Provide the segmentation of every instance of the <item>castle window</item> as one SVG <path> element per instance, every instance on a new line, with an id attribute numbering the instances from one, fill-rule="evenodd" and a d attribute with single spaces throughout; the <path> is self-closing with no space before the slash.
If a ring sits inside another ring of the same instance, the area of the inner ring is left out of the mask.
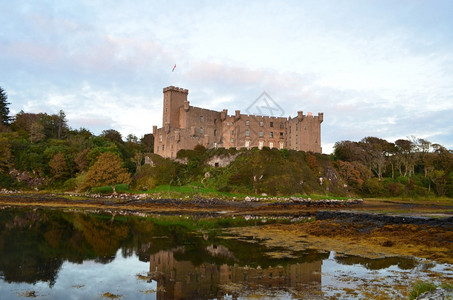
<path id="1" fill-rule="evenodd" d="M 284 137 L 284 136 L 283 132 L 280 132 L 280 138 L 283 139 Z"/>
<path id="2" fill-rule="evenodd" d="M 200 127 L 200 132 L 199 130 L 201 136 L 203 133 L 203 129 L 204 128 Z"/>
<path id="3" fill-rule="evenodd" d="M 284 147 L 284 143 L 282 142 L 280 142 L 280 149 L 283 149 Z"/>
<path id="4" fill-rule="evenodd" d="M 214 119 L 214 124 L 216 124 L 217 120 L 218 119 Z"/>
<path id="5" fill-rule="evenodd" d="M 231 135 L 234 135 L 234 130 L 231 130 Z"/>
<path id="6" fill-rule="evenodd" d="M 273 122 L 270 122 L 270 127 L 273 127 Z"/>
<path id="7" fill-rule="evenodd" d="M 232 138 L 230 140 L 232 144 L 234 142 L 234 138 Z"/>
<path id="8" fill-rule="evenodd" d="M 203 116 L 200 116 L 200 122 L 203 122 Z"/>
<path id="9" fill-rule="evenodd" d="M 164 145 L 162 145 L 162 151 L 164 151 Z"/>
<path id="10" fill-rule="evenodd" d="M 249 126 L 250 125 L 250 121 L 248 120 L 246 120 L 245 123 L 246 126 Z"/>
<path id="11" fill-rule="evenodd" d="M 264 123 L 263 121 L 260 121 L 259 124 L 261 127 L 265 124 Z"/>
<path id="12" fill-rule="evenodd" d="M 168 112 L 168 109 L 169 108 L 165 107 L 165 112 Z"/>
<path id="13" fill-rule="evenodd" d="M 246 140 L 248 141 L 245 141 L 245 147 L 248 148 L 250 147 L 250 141 Z"/>
<path id="14" fill-rule="evenodd" d="M 249 130 L 247 129 L 245 132 L 245 136 L 247 136 L 248 138 L 249 134 Z"/>
<path id="15" fill-rule="evenodd" d="M 263 137 L 263 131 L 260 131 L 259 133 L 259 137 Z"/>
<path id="16" fill-rule="evenodd" d="M 270 137 L 273 138 L 274 137 L 273 132 L 270 132 Z"/>
<path id="17" fill-rule="evenodd" d="M 159 136 L 159 141 L 162 142 L 162 135 Z"/>
<path id="18" fill-rule="evenodd" d="M 214 130 L 214 136 L 216 136 L 216 130 Z"/>
<path id="19" fill-rule="evenodd" d="M 269 145 L 270 149 L 274 148 L 273 147 L 273 142 L 270 142 Z"/>
<path id="20" fill-rule="evenodd" d="M 264 142 L 263 141 L 259 141 L 259 147 L 257 148 L 262 149 L 263 147 Z"/>
<path id="21" fill-rule="evenodd" d="M 280 123 L 280 129 L 283 129 L 284 128 L 284 124 L 282 123 Z"/>

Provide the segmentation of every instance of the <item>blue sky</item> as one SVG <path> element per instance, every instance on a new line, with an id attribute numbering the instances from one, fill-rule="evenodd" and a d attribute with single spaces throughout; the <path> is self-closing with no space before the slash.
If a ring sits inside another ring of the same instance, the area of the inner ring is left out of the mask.
<path id="1" fill-rule="evenodd" d="M 228 109 L 231 115 L 237 108 L 243 111 L 265 90 L 288 116 L 295 116 L 298 110 L 315 113 L 323 112 L 322 137 L 323 152 L 329 153 L 336 141 L 361 139 L 367 136 L 376 136 L 391 141 L 412 136 L 453 148 L 453 1 L 367 1 L 121 1 L 32 1 L 2 0 L 0 4 L 0 85 L 8 94 L 12 115 L 20 111 L 56 113 L 63 108 L 71 128 L 86 127 L 96 134 L 106 129 L 116 129 L 125 136 L 130 133 L 140 136 L 152 132 L 152 125 L 162 125 L 162 88 L 172 84 L 189 90 L 191 105 L 217 110 Z"/>

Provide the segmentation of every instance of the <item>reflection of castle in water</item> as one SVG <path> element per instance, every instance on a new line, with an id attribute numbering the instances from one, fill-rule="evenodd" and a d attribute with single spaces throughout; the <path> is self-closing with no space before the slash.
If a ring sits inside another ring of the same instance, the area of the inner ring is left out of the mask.
<path id="1" fill-rule="evenodd" d="M 150 256 L 150 277 L 157 282 L 157 299 L 186 299 L 209 298 L 218 298 L 224 296 L 226 292 L 219 287 L 223 285 L 234 284 L 240 284 L 246 287 L 249 292 L 260 288 L 271 289 L 290 289 L 298 291 L 302 291 L 309 284 L 310 290 L 321 289 L 321 270 L 322 260 L 306 263 L 300 263 L 290 264 L 283 267 L 279 266 L 265 268 L 223 264 L 219 265 L 208 263 L 203 263 L 199 265 L 195 265 L 189 261 L 179 261 L 174 258 L 174 252 L 183 251 L 185 250 L 180 248 L 169 251 L 161 251 Z"/>

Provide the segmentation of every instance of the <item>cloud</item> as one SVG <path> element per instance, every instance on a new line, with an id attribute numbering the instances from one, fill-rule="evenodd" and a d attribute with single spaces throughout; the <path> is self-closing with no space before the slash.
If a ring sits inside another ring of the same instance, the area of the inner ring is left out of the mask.
<path id="1" fill-rule="evenodd" d="M 0 38 L 0 84 L 8 93 L 12 112 L 25 111 L 56 113 L 63 108 L 72 127 L 87 127 L 97 133 L 105 129 L 117 129 L 124 135 L 131 133 L 139 135 L 152 131 L 152 126 L 161 124 L 162 87 L 174 85 L 190 89 L 189 99 L 192 105 L 215 109 L 244 110 L 265 90 L 284 110 L 286 115 L 295 115 L 298 110 L 315 113 L 324 112 L 322 133 L 323 149 L 329 149 L 338 140 L 358 140 L 368 135 L 389 139 L 416 135 L 452 147 L 451 113 L 453 109 L 453 85 L 452 22 L 447 12 L 452 5 L 447 2 L 417 2 L 405 3 L 374 1 L 364 3 L 360 1 L 336 2 L 289 1 L 282 3 L 271 1 L 250 2 L 245 5 L 239 2 L 193 2 L 139 1 L 132 4 L 128 1 L 117 1 L 106 6 L 104 1 L 50 2 L 0 4 L 0 16 L 6 24 Z M 176 62 L 177 70 L 170 72 Z"/>

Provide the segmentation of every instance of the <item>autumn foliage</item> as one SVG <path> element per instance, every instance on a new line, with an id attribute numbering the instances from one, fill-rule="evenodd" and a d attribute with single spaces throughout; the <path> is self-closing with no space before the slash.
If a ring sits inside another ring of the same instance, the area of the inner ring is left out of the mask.
<path id="1" fill-rule="evenodd" d="M 82 185 L 82 189 L 87 189 L 92 187 L 103 186 L 110 185 L 108 186 L 113 186 L 116 184 L 125 183 L 129 183 L 131 178 L 129 173 L 127 171 L 123 166 L 123 162 L 121 158 L 117 155 L 107 152 L 101 154 L 98 158 L 96 162 L 91 166 L 87 173 L 84 181 Z"/>

